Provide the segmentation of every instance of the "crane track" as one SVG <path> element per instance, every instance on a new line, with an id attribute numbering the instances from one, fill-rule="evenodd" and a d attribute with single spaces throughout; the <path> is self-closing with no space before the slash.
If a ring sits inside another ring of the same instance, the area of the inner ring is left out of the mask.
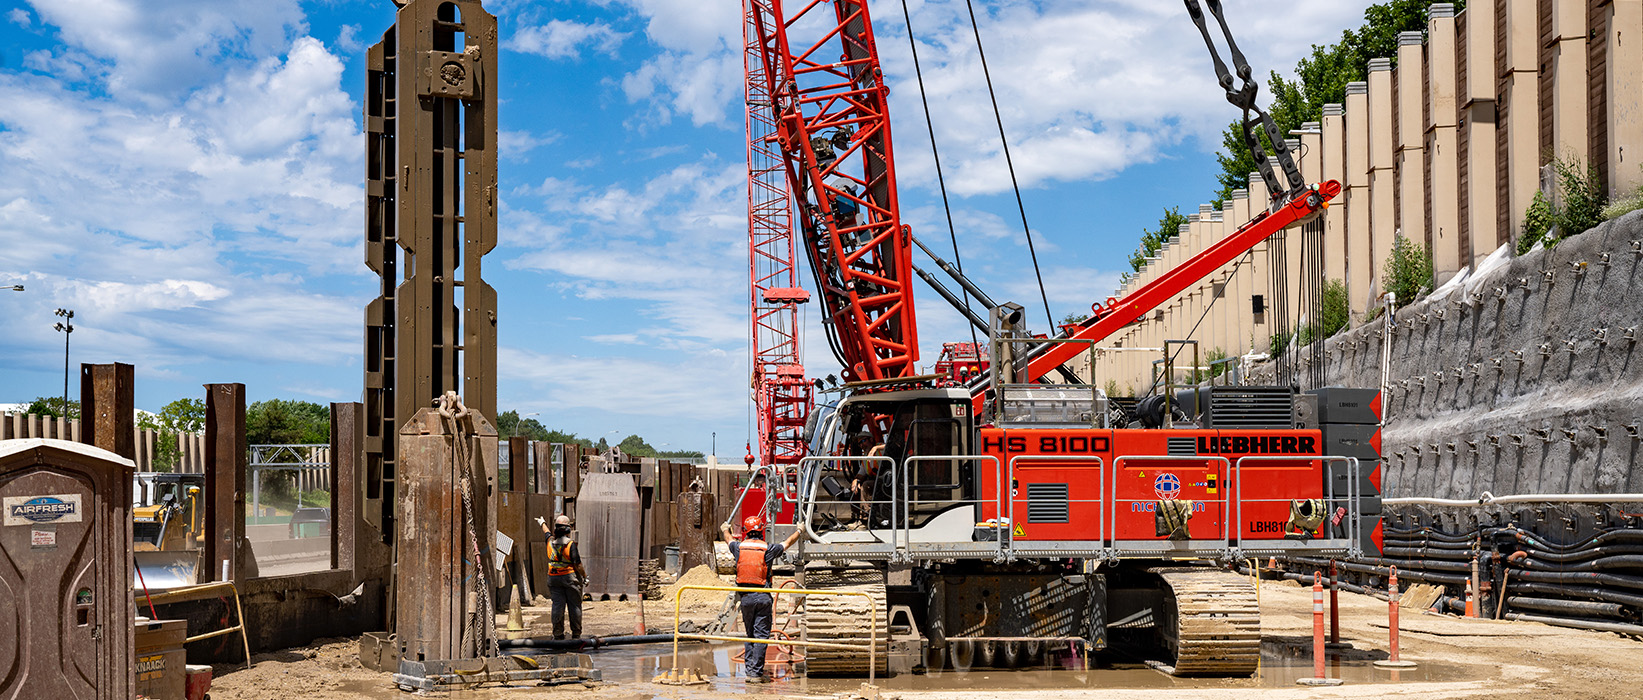
<path id="1" fill-rule="evenodd" d="M 806 652 L 806 674 L 810 676 L 868 676 L 869 657 L 865 649 L 871 637 L 875 636 L 870 611 L 876 606 L 878 621 L 876 628 L 876 646 L 878 674 L 887 674 L 888 664 L 887 602 L 884 583 L 841 585 L 823 578 L 817 581 L 807 576 L 806 587 L 822 590 L 858 591 L 868 593 L 872 599 L 871 605 L 863 596 L 833 596 L 811 595 L 805 596 L 800 624 L 801 638 L 808 641 L 831 642 L 862 645 L 863 649 L 849 650 L 810 647 Z"/>
<path id="2" fill-rule="evenodd" d="M 1173 656 L 1172 676 L 1249 676 L 1255 672 L 1260 658 L 1261 638 L 1260 612 L 1254 587 L 1242 575 L 1207 568 L 1187 567 L 1156 567 L 1147 570 L 1161 579 L 1166 593 L 1165 614 L 1158 627 L 1163 643 Z"/>

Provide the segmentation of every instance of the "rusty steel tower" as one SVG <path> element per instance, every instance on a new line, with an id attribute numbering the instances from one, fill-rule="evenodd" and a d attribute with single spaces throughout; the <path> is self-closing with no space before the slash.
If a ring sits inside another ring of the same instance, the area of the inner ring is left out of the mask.
<path id="1" fill-rule="evenodd" d="M 478 0 L 396 0 L 397 21 L 369 51 L 364 106 L 366 141 L 366 264 L 380 277 L 380 295 L 366 306 L 364 385 L 364 517 L 390 537 L 393 530 L 396 444 L 402 423 L 447 391 L 458 391 L 468 407 L 494 417 L 496 377 L 496 294 L 481 277 L 481 260 L 496 244 L 496 125 L 497 23 Z"/>

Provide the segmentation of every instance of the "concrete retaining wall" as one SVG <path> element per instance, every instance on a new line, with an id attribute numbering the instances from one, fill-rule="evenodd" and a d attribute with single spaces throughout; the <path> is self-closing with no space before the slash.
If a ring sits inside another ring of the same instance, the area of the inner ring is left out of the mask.
<path id="1" fill-rule="evenodd" d="M 1635 212 L 1542 251 L 1533 252 L 1474 278 L 1450 293 L 1425 299 L 1397 312 L 1393 328 L 1382 451 L 1386 464 L 1384 486 L 1390 496 L 1471 498 L 1486 490 L 1497 495 L 1533 493 L 1614 493 L 1643 491 L 1639 433 L 1643 418 L 1643 268 L 1643 212 Z M 1380 383 L 1384 322 L 1377 320 L 1326 341 L 1326 384 L 1373 387 Z"/>

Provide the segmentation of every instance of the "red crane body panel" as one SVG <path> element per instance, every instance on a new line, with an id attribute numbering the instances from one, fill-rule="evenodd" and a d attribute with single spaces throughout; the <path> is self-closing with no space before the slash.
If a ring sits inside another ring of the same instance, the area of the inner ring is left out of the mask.
<path id="1" fill-rule="evenodd" d="M 1009 518 L 1015 541 L 1166 540 L 1156 532 L 1156 509 L 1161 501 L 1190 501 L 1188 528 L 1191 539 L 1284 540 L 1292 501 L 1325 498 L 1324 462 L 1318 459 L 1323 442 L 1318 430 L 1193 430 L 984 428 L 980 432 L 982 453 L 999 459 L 1001 469 L 981 468 L 982 520 Z M 1065 492 L 1065 516 L 1055 506 L 1039 512 L 1034 506 L 1033 492 L 1040 489 L 1057 499 Z M 998 498 L 1002 475 L 1011 480 L 1008 501 Z M 1239 457 L 1291 457 L 1295 460 L 1252 460 L 1238 466 Z M 1241 511 L 1235 532 L 1231 520 Z"/>

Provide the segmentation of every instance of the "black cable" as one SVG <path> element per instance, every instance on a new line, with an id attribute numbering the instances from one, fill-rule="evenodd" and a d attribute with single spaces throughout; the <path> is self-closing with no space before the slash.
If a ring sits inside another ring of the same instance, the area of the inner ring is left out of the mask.
<path id="1" fill-rule="evenodd" d="M 960 274 L 964 274 L 947 192 L 945 188 L 944 177 L 939 155 L 924 83 L 909 11 L 906 0 L 901 0 L 922 105 L 929 135 L 940 192 L 954 254 L 955 265 Z M 968 315 L 973 315 L 970 305 L 970 296 L 967 290 L 961 288 L 965 309 Z M 976 329 L 971 327 L 972 343 L 976 346 L 978 359 L 980 347 Z"/>
<path id="2" fill-rule="evenodd" d="M 1053 335 L 1056 327 L 1047 299 L 1045 288 L 1026 216 L 1022 199 L 1003 125 L 980 36 L 972 0 L 965 0 L 977 45 L 980 60 L 1000 135 L 1002 145 L 1025 235 L 1049 325 L 1047 332 Z"/>

